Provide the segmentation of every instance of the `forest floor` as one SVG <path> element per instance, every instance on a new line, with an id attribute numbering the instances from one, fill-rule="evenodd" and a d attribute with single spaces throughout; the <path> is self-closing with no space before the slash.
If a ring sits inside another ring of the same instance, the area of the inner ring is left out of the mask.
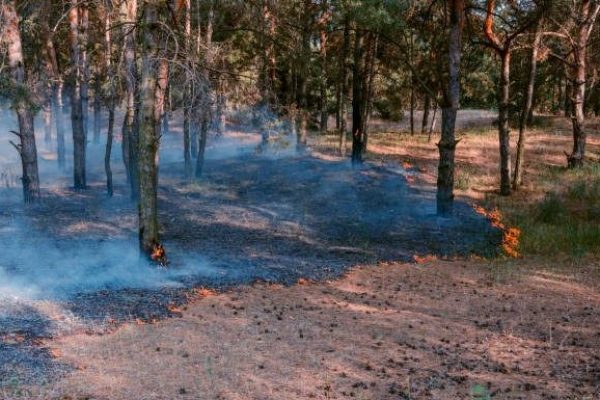
<path id="1" fill-rule="evenodd" d="M 206 225 L 205 218 L 227 225 L 236 220 L 235 229 L 214 225 L 206 238 L 216 255 L 233 252 L 227 262 L 248 259 L 247 267 L 266 265 L 263 282 L 216 291 L 198 287 L 168 306 L 170 318 L 143 318 L 94 330 L 75 327 L 65 334 L 36 339 L 57 366 L 55 378 L 33 386 L 16 380 L 0 387 L 0 398 L 85 399 L 280 399 L 284 398 L 435 399 L 594 399 L 600 395 L 600 299 L 600 266 L 597 255 L 597 201 L 590 201 L 599 174 L 593 165 L 580 172 L 565 171 L 563 150 L 568 150 L 570 141 L 562 120 L 552 121 L 552 133 L 531 131 L 525 188 L 509 199 L 496 196 L 497 140 L 492 131 L 468 129 L 458 149 L 458 194 L 462 204 L 482 205 L 495 224 L 519 228 L 518 243 L 511 243 L 511 248 L 523 254 L 519 258 L 468 256 L 444 260 L 444 254 L 462 253 L 453 239 L 428 252 L 418 244 L 435 242 L 440 236 L 425 237 L 431 197 L 423 188 L 432 187 L 436 169 L 436 146 L 425 137 L 383 133 L 370 137 L 370 168 L 360 182 L 368 191 L 354 193 L 355 203 L 343 203 L 335 220 L 341 219 L 345 207 L 364 215 L 358 237 L 346 236 L 356 221 L 348 220 L 338 227 L 321 224 L 337 198 L 346 198 L 335 178 L 345 174 L 335 162 L 335 136 L 312 138 L 317 157 L 333 164 L 332 176 L 320 182 L 315 161 L 301 161 L 301 169 L 294 169 L 281 159 L 266 181 L 277 199 L 257 195 L 251 186 L 237 185 L 234 194 L 222 188 L 231 184 L 218 167 L 208 188 L 165 189 L 163 202 L 174 197 L 182 215 L 198 214 L 197 226 Z M 103 217 L 61 221 L 52 235 L 73 234 L 66 227 L 88 234 L 90 225 L 95 234 L 126 238 L 134 224 L 125 200 L 114 208 L 124 208 L 117 227 L 101 224 Z M 401 193 L 417 211 L 405 212 L 409 225 L 423 224 L 421 229 L 406 232 L 403 240 L 364 242 L 373 232 L 385 237 L 397 222 L 390 213 L 374 211 L 391 205 L 387 194 Z M 176 212 L 168 216 L 165 228 L 182 251 L 195 248 Z M 583 244 L 565 243 L 562 226 L 566 219 Z M 241 182 L 256 180 L 252 163 L 235 178 Z M 410 188 L 393 186 L 394 171 L 400 169 Z M 589 149 L 593 160 L 600 149 L 600 141 L 591 136 Z M 223 270 L 211 263 L 202 273 L 223 277 Z M 281 276 L 284 263 L 291 262 L 297 274 Z M 474 245 L 476 241 L 459 229 L 452 234 Z M 249 209 L 239 209 L 231 196 L 242 196 Z M 23 339 L 14 334 L 4 338 L 1 347 Z M 335 266 L 357 265 L 341 277 Z M 309 246 L 312 234 L 329 248 Z M 559 213 L 560 219 L 539 215 L 538 209 Z M 556 192 L 568 200 L 558 204 L 547 195 Z M 136 295 L 132 309 L 149 302 Z M 290 211 L 292 204 L 301 205 L 302 216 Z M 326 274 L 315 272 L 331 266 L 338 273 Z M 462 210 L 467 224 L 479 220 Z M 282 194 L 284 201 L 279 209 L 272 208 Z M 209 196 L 219 200 L 196 205 Z M 366 207 L 374 195 L 376 209 Z M 216 211 L 205 208 L 215 204 L 223 205 Z M 412 255 L 417 262 L 405 263 Z M 583 179 L 586 188 L 577 189 Z"/>

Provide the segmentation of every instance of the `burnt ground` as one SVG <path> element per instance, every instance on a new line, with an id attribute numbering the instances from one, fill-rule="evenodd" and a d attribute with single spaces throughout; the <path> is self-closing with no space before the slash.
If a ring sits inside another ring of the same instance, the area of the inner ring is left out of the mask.
<path id="1" fill-rule="evenodd" d="M 252 146 L 226 154 L 208 156 L 203 181 L 190 185 L 181 176 L 183 166 L 169 150 L 178 148 L 179 136 L 165 139 L 161 156 L 160 213 L 162 233 L 171 263 L 168 269 L 160 270 L 140 264 L 136 250 L 136 208 L 129 200 L 126 185 L 117 186 L 114 198 L 107 198 L 101 183 L 103 175 L 92 169 L 89 180 L 93 183 L 87 191 L 76 192 L 68 188 L 65 174 L 45 190 L 43 203 L 26 209 L 19 202 L 19 188 L 2 189 L 0 200 L 0 240 L 4 245 L 4 257 L 0 264 L 0 384 L 39 383 L 62 374 L 71 367 L 54 361 L 51 353 L 40 345 L 42 339 L 80 332 L 99 333 L 111 329 L 121 322 L 136 319 L 149 321 L 171 316 L 170 308 L 184 303 L 193 287 L 223 288 L 258 281 L 292 284 L 301 279 L 316 280 L 337 277 L 350 266 L 386 260 L 409 261 L 416 255 L 446 256 L 495 253 L 501 234 L 466 204 L 458 203 L 455 218 L 435 217 L 435 194 L 431 187 L 410 187 L 405 177 L 419 172 L 392 165 L 385 166 L 369 164 L 354 171 L 347 161 L 317 155 L 298 156 L 287 151 L 257 154 Z M 116 182 L 124 182 L 120 162 L 115 160 Z M 52 160 L 42 160 L 41 170 Z"/>

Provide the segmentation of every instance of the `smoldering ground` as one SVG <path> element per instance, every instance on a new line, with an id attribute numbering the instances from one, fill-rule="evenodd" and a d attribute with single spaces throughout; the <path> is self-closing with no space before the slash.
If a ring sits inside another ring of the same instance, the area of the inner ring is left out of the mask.
<path id="1" fill-rule="evenodd" d="M 297 155 L 294 138 L 285 122 L 266 117 L 269 133 L 269 145 L 261 146 L 265 123 L 265 114 L 247 116 L 236 114 L 230 119 L 244 125 L 230 124 L 220 138 L 210 136 L 203 178 L 194 184 L 184 179 L 181 125 L 178 115 L 171 121 L 170 132 L 161 137 L 159 205 L 159 218 L 171 265 L 165 270 L 142 263 L 137 252 L 137 209 L 129 199 L 118 134 L 112 155 L 115 195 L 109 199 L 104 191 L 103 144 L 88 143 L 88 191 L 77 192 L 71 189 L 71 140 L 67 133 L 67 168 L 59 169 L 55 155 L 55 141 L 44 143 L 40 121 L 37 125 L 40 174 L 44 200 L 36 206 L 22 206 L 18 184 L 0 189 L 0 241 L 2 248 L 0 266 L 0 386 L 14 381 L 35 383 L 59 373 L 67 367 L 54 364 L 49 355 L 36 345 L 36 339 L 77 331 L 102 332 L 113 322 L 139 318 L 148 320 L 170 316 L 169 306 L 184 303 L 188 289 L 199 286 L 221 288 L 261 280 L 290 284 L 301 278 L 316 279 L 335 277 L 352 265 L 383 260 L 409 260 L 415 254 L 449 255 L 494 252 L 501 237 L 484 218 L 474 213 L 468 205 L 459 203 L 454 218 L 436 218 L 434 189 L 409 187 L 404 176 L 413 172 L 398 166 L 369 164 L 353 170 L 347 160 L 315 154 Z M 1 134 L 0 153 L 4 165 L 18 165 L 18 159 L 6 142 L 8 134 Z M 14 120 L 4 118 L 2 130 L 14 129 Z M 69 120 L 65 118 L 65 132 L 69 132 Z"/>

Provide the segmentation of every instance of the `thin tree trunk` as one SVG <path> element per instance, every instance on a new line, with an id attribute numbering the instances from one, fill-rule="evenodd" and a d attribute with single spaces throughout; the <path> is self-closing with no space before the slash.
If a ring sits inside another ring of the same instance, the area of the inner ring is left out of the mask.
<path id="1" fill-rule="evenodd" d="M 368 144 L 368 133 L 369 135 L 368 126 L 372 109 L 372 103 L 374 86 L 375 68 L 376 55 L 378 46 L 378 34 L 370 33 L 369 38 L 368 52 L 366 57 L 365 66 L 366 70 L 364 74 L 365 76 L 364 83 L 365 87 L 363 91 L 364 95 L 364 103 L 363 108 L 364 112 L 363 121 L 363 147 L 362 152 L 366 155 Z"/>
<path id="2" fill-rule="evenodd" d="M 425 134 L 427 131 L 428 126 L 429 122 L 429 116 L 431 105 L 431 97 L 426 93 L 425 95 L 423 107 L 423 117 L 422 121 L 421 134 Z"/>
<path id="3" fill-rule="evenodd" d="M 163 89 L 158 85 L 159 67 L 158 52 L 160 27 L 158 24 L 159 0 L 142 0 L 143 23 L 142 34 L 142 59 L 140 93 L 141 101 L 141 113 L 139 135 L 139 206 L 139 239 L 141 252 L 150 259 L 162 263 L 165 259 L 159 235 L 157 190 L 158 182 L 158 169 L 157 160 L 159 141 L 157 134 L 160 129 L 160 109 L 157 99 Z"/>
<path id="4" fill-rule="evenodd" d="M 107 184 L 107 190 L 108 196 L 112 197 L 114 192 L 113 187 L 113 181 L 111 165 L 111 159 L 113 140 L 113 135 L 115 115 L 116 97 L 114 81 L 114 72 L 112 64 L 112 1 L 105 0 L 105 40 L 106 52 L 105 56 L 106 70 L 106 77 L 109 87 L 108 93 L 109 109 L 107 136 L 104 161 Z M 98 102 L 100 93 L 97 90 L 95 102 Z M 98 125 L 97 130 L 101 129 Z M 96 122 L 95 127 L 96 130 Z"/>
<path id="5" fill-rule="evenodd" d="M 139 196 L 138 158 L 139 140 L 139 119 L 137 102 L 138 92 L 138 73 L 136 59 L 135 37 L 136 33 L 135 25 L 137 21 L 137 0 L 126 0 L 121 3 L 120 14 L 122 27 L 121 32 L 123 36 L 124 44 L 123 54 L 126 91 L 126 110 L 123 122 L 122 137 L 122 155 L 130 186 L 131 198 L 136 201 Z"/>
<path id="6" fill-rule="evenodd" d="M 101 89 L 101 77 L 99 71 L 96 75 L 94 88 L 93 107 L 93 143 L 96 144 L 100 143 L 101 129 Z"/>
<path id="7" fill-rule="evenodd" d="M 572 70 L 572 112 L 571 116 L 573 131 L 573 148 L 571 153 L 568 157 L 568 164 L 569 168 L 582 167 L 585 156 L 586 134 L 584 127 L 585 119 L 584 108 L 586 84 L 586 61 L 588 44 L 589 38 L 600 10 L 600 5 L 592 0 L 582 0 L 581 7 L 581 21 L 574 44 L 573 52 L 575 64 Z"/>
<path id="8" fill-rule="evenodd" d="M 415 117 L 416 99 L 414 87 L 415 86 L 414 82 L 411 78 L 410 104 L 410 132 L 411 136 L 414 136 L 415 132 Z"/>
<path id="9" fill-rule="evenodd" d="M 438 107 L 438 103 L 436 99 L 434 102 L 433 114 L 431 123 L 429 129 L 428 142 L 431 142 L 433 134 L 434 131 L 436 126 L 437 121 Z"/>
<path id="10" fill-rule="evenodd" d="M 63 104 L 62 97 L 63 83 L 61 78 L 53 88 L 54 106 L 54 118 L 56 126 L 57 150 L 57 155 L 59 168 L 64 169 L 65 167 L 65 137 L 63 113 Z"/>
<path id="11" fill-rule="evenodd" d="M 525 103 L 522 110 L 519 123 L 519 134 L 516 155 L 512 186 L 513 190 L 517 190 L 522 184 L 525 144 L 526 140 L 526 134 L 525 130 L 527 120 L 533 107 L 533 99 L 535 88 L 535 82 L 537 74 L 537 60 L 542 34 L 542 21 L 538 21 L 534 39 L 532 46 L 530 65 L 529 77 L 525 99 Z"/>
<path id="12" fill-rule="evenodd" d="M 363 83 L 364 77 L 364 64 L 365 62 L 363 52 L 363 33 L 355 29 L 355 37 L 353 63 L 353 87 L 352 110 L 352 155 L 351 160 L 353 165 L 360 165 L 363 161 L 363 136 L 364 122 L 363 124 L 364 112 L 363 108 L 365 95 L 363 92 L 364 87 Z"/>
<path id="13" fill-rule="evenodd" d="M 69 39 L 72 65 L 73 87 L 71 91 L 71 114 L 73 137 L 74 165 L 74 186 L 76 190 L 86 189 L 86 138 L 83 117 L 83 109 L 81 92 L 82 68 L 79 39 L 79 25 L 78 4 L 78 0 L 72 0 L 72 8 L 69 10 L 68 17 L 70 27 L 69 34 Z"/>
<path id="14" fill-rule="evenodd" d="M 80 85 L 82 109 L 82 118 L 85 137 L 85 145 L 87 146 L 89 120 L 88 114 L 89 94 L 90 68 L 89 58 L 87 49 L 89 32 L 89 12 L 87 4 L 80 2 L 79 14 L 80 22 L 80 60 L 81 78 Z"/>
<path id="15" fill-rule="evenodd" d="M 498 121 L 499 127 L 500 168 L 500 193 L 503 195 L 510 195 L 511 191 L 510 178 L 511 163 L 510 156 L 510 136 L 509 119 L 510 97 L 510 65 L 511 55 L 510 48 L 507 46 L 501 54 L 501 78 L 499 94 L 499 117 Z"/>
<path id="16" fill-rule="evenodd" d="M 204 166 L 206 146 L 212 113 L 213 97 L 213 90 L 210 73 L 209 72 L 214 63 L 214 57 L 212 41 L 213 37 L 214 9 L 214 0 L 210 4 L 207 20 L 206 37 L 205 36 L 206 54 L 205 59 L 206 67 L 204 70 L 204 79 L 206 86 L 206 92 L 204 95 L 204 101 L 202 105 L 200 131 L 196 161 L 195 179 L 201 178 Z"/>
<path id="17" fill-rule="evenodd" d="M 190 143 L 190 128 L 191 110 L 193 106 L 193 83 L 192 85 L 193 75 L 191 71 L 192 65 L 192 59 L 191 16 L 191 4 L 190 0 L 184 0 L 185 13 L 184 14 L 184 45 L 188 56 L 186 70 L 186 86 L 184 92 L 183 119 L 183 137 L 184 159 L 184 171 L 186 179 L 190 179 L 192 176 L 192 167 Z"/>
<path id="18" fill-rule="evenodd" d="M 52 84 L 48 84 L 48 89 L 44 101 L 43 111 L 44 129 L 44 140 L 46 147 L 50 147 L 52 140 L 53 119 L 52 108 L 53 110 L 52 100 L 53 102 L 52 93 Z"/>
<path id="19" fill-rule="evenodd" d="M 40 197 L 40 188 L 37 159 L 37 152 L 35 139 L 32 106 L 29 102 L 28 96 L 22 95 L 13 98 L 13 105 L 18 117 L 19 132 L 13 132 L 21 139 L 19 144 L 10 143 L 19 151 L 22 164 L 22 179 L 24 199 L 25 203 L 37 202 Z M 19 23 L 19 18 L 17 14 L 14 0 L 5 0 L 2 4 L 2 39 L 7 45 L 9 65 L 14 85 L 26 89 L 26 80 Z"/>
<path id="20" fill-rule="evenodd" d="M 344 27 L 344 33 L 342 51 L 340 63 L 341 79 L 339 114 L 340 121 L 339 132 L 339 151 L 342 156 L 344 156 L 346 152 L 346 118 L 347 96 L 349 83 L 348 64 L 348 55 L 350 48 L 350 29 L 348 21 L 346 19 Z"/>
<path id="21" fill-rule="evenodd" d="M 312 5 L 312 0 L 303 0 L 303 15 L 302 19 L 303 29 L 301 35 L 301 52 L 302 56 L 300 60 L 299 71 L 299 80 L 297 106 L 298 104 L 297 121 L 298 128 L 296 149 L 299 153 L 303 153 L 306 149 L 307 143 L 308 113 L 307 109 L 308 105 L 308 77 L 309 73 L 308 68 L 308 61 L 311 55 L 310 46 L 310 30 L 311 32 L 310 9 Z"/>
<path id="22" fill-rule="evenodd" d="M 448 75 L 443 94 L 442 113 L 442 124 L 441 137 L 438 147 L 440 156 L 438 168 L 437 189 L 437 214 L 444 216 L 452 214 L 454 201 L 454 191 L 455 150 L 457 143 L 455 135 L 456 118 L 459 107 L 460 95 L 460 73 L 462 30 L 464 7 L 464 0 L 450 0 L 450 22 L 448 42 Z"/>
<path id="23" fill-rule="evenodd" d="M 320 62 L 321 76 L 319 82 L 319 89 L 320 127 L 320 132 L 324 134 L 327 133 L 328 126 L 328 119 L 327 88 L 327 57 L 328 35 L 328 28 L 327 26 L 331 17 L 328 1 L 326 0 L 322 0 L 321 5 L 323 10 L 319 21 L 320 29 L 319 33 L 320 43 L 320 50 L 319 54 L 320 58 Z"/>

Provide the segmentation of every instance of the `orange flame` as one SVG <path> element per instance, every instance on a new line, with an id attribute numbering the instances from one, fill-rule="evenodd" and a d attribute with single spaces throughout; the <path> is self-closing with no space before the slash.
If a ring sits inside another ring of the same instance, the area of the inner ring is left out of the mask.
<path id="1" fill-rule="evenodd" d="M 152 252 L 150 256 L 151 260 L 160 264 L 161 265 L 166 266 L 167 264 L 166 253 L 164 247 L 159 243 L 155 244 Z"/>
<path id="2" fill-rule="evenodd" d="M 502 220 L 502 214 L 496 207 L 490 211 L 485 210 L 483 207 L 475 205 L 474 208 L 477 213 L 486 217 L 491 221 L 491 225 L 503 231 L 502 249 L 507 256 L 514 258 L 520 257 L 520 254 L 518 250 L 520 240 L 521 230 L 515 227 L 506 227 Z"/>

